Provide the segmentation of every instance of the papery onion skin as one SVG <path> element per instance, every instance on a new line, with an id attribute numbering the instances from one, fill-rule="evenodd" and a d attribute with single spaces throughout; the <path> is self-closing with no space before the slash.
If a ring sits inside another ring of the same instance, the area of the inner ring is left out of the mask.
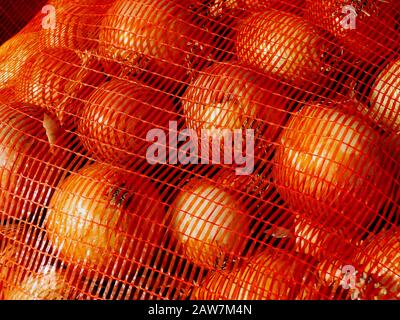
<path id="1" fill-rule="evenodd" d="M 81 289 L 83 288 L 84 280 L 81 276 L 70 277 L 70 272 L 56 267 L 57 258 L 53 254 L 44 230 L 35 225 L 19 223 L 0 227 L 0 296 L 6 300 L 55 300 L 74 299 L 79 298 Z"/>
<path id="2" fill-rule="evenodd" d="M 84 269 L 87 274 L 102 272 L 109 276 L 117 276 L 122 280 L 142 265 L 147 265 L 158 252 L 165 233 L 163 222 L 165 209 L 154 186 L 147 180 L 137 175 L 131 175 L 102 164 L 94 164 L 85 167 L 76 174 L 70 176 L 63 181 L 51 200 L 46 220 L 46 227 L 49 239 L 56 251 L 58 251 L 63 260 Z"/>
<path id="3" fill-rule="evenodd" d="M 351 243 L 346 234 L 342 233 L 340 229 L 332 228 L 327 228 L 312 220 L 300 216 L 295 219 L 294 233 L 296 237 L 295 244 L 296 242 L 295 249 L 296 251 L 304 254 L 308 254 L 319 260 L 326 258 L 347 259 L 352 256 L 356 248 L 355 244 Z"/>
<path id="4" fill-rule="evenodd" d="M 223 15 L 230 12 L 230 10 L 244 10 L 247 12 L 256 12 L 270 9 L 272 8 L 300 14 L 304 8 L 304 2 L 301 0 L 210 0 L 210 7 L 209 9 L 211 16 L 218 16 Z"/>
<path id="5" fill-rule="evenodd" d="M 393 180 L 391 173 L 384 170 L 384 161 L 380 144 L 381 138 L 368 124 L 361 119 L 337 110 L 334 106 L 312 105 L 306 106 L 292 117 L 280 138 L 280 145 L 274 158 L 275 165 L 273 175 L 279 192 L 286 202 L 310 218 L 326 226 L 340 228 L 351 238 L 361 236 L 379 215 L 379 211 L 389 193 Z"/>

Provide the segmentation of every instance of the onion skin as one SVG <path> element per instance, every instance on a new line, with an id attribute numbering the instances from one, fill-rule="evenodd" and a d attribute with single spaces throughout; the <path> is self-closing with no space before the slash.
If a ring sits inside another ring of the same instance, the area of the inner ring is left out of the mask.
<path id="1" fill-rule="evenodd" d="M 100 164 L 94 164 L 84 168 L 76 174 L 69 177 L 61 184 L 51 200 L 46 221 L 46 227 L 50 241 L 55 249 L 66 262 L 83 268 L 88 274 L 100 272 L 123 279 L 140 266 L 150 263 L 150 259 L 156 255 L 166 230 L 162 227 L 164 216 L 164 206 L 160 201 L 158 192 L 148 181 L 136 175 L 130 175 Z"/>
<path id="2" fill-rule="evenodd" d="M 168 96 L 138 82 L 131 83 L 119 80 L 112 80 L 95 90 L 88 99 L 82 112 L 78 127 L 80 138 L 84 146 L 99 159 L 111 163 L 126 164 L 136 155 L 145 157 L 147 148 L 151 144 L 146 139 L 147 133 L 153 129 L 161 129 L 167 131 L 169 122 L 176 119 L 173 101 Z"/>
<path id="3" fill-rule="evenodd" d="M 380 146 L 380 137 L 376 132 L 360 119 L 337 110 L 321 105 L 308 105 L 292 117 L 280 138 L 280 144 L 274 157 L 275 166 L 273 172 L 278 191 L 286 202 L 310 218 L 324 225 L 342 229 L 349 238 L 355 237 L 364 232 L 379 215 L 379 210 L 390 190 L 393 179 L 383 168 L 384 162 Z"/>
<path id="4" fill-rule="evenodd" d="M 43 125 L 44 113 L 38 108 L 18 103 L 9 105 L 1 102 L 0 107 L 0 146 L 1 150 L 0 157 L 0 206 L 3 222 L 10 221 L 14 219 L 27 219 L 39 209 L 47 205 L 54 190 L 63 175 L 66 168 L 73 169 L 75 163 L 71 162 L 73 154 L 63 148 L 68 147 L 68 135 L 63 134 L 57 138 L 53 146 L 48 141 L 46 131 Z"/>
<path id="5" fill-rule="evenodd" d="M 368 276 L 372 278 L 372 284 L 373 288 L 365 293 L 365 299 L 389 299 L 400 300 L 400 228 L 394 228 L 382 232 L 377 235 L 370 236 L 363 244 L 363 245 L 357 253 L 354 260 L 356 265 Z"/>
<path id="6" fill-rule="evenodd" d="M 38 50 L 37 39 L 37 34 L 33 33 L 21 33 L 8 40 L 8 41 L 1 45 L 0 50 L 0 90 L 14 86 L 18 82 L 21 69 L 25 62 L 31 58 Z"/>
<path id="7" fill-rule="evenodd" d="M 95 67 L 95 63 L 85 63 L 75 52 L 65 49 L 48 49 L 33 56 L 24 66 L 21 72 L 19 81 L 16 86 L 16 96 L 22 102 L 33 104 L 43 108 L 51 114 L 55 115 L 64 126 L 72 126 L 79 111 L 83 107 L 82 102 L 92 90 L 92 85 L 98 84 L 104 79 L 102 74 L 90 69 Z"/>
<path id="8" fill-rule="evenodd" d="M 237 38 L 237 53 L 239 58 L 243 63 L 263 72 L 273 74 L 288 80 L 299 83 L 310 80 L 314 80 L 320 75 L 323 65 L 321 58 L 323 41 L 311 24 L 299 17 L 290 13 L 283 12 L 275 10 L 266 10 L 266 11 L 254 14 L 243 20 L 239 28 Z"/>
<path id="9" fill-rule="evenodd" d="M 235 197 L 223 188 L 211 182 L 204 181 L 199 179 L 193 179 L 186 184 L 175 200 L 170 209 L 169 215 L 171 218 L 171 226 L 174 235 L 182 247 L 186 256 L 194 263 L 199 266 L 209 268 L 221 268 L 238 258 L 242 254 L 247 242 L 247 235 L 249 227 L 249 219 L 241 203 L 237 201 Z"/>
<path id="10" fill-rule="evenodd" d="M 202 130 L 209 129 L 212 137 L 222 136 L 221 130 L 226 129 L 232 132 L 237 129 L 255 129 L 260 136 L 269 142 L 274 141 L 277 137 L 280 127 L 284 122 L 286 118 L 285 110 L 287 101 L 280 95 L 278 83 L 239 65 L 235 62 L 228 63 L 217 63 L 202 72 L 189 86 L 182 98 L 183 109 L 188 127 L 195 130 L 198 136 L 201 137 Z"/>
<path id="11" fill-rule="evenodd" d="M 306 0 L 305 12 L 304 16 L 311 22 L 328 31 L 338 38 L 341 44 L 350 52 L 359 58 L 365 59 L 372 62 L 394 52 L 399 45 L 400 36 L 396 28 L 398 22 L 395 15 L 399 13 L 398 1 L 394 0 L 381 1 L 371 0 L 364 1 L 352 0 Z M 346 18 L 347 13 L 342 13 L 343 7 L 350 5 L 353 6 L 357 12 L 355 29 L 344 29 L 341 23 L 342 19 Z"/>
<path id="12" fill-rule="evenodd" d="M 370 100 L 371 102 L 371 108 L 366 113 L 379 124 L 390 132 L 400 134 L 400 60 L 397 60 L 386 68 L 378 77 L 373 87 Z"/>
<path id="13" fill-rule="evenodd" d="M 276 253 L 267 251 L 257 256 L 246 265 L 229 273 L 225 271 L 221 272 L 216 272 L 206 279 L 203 284 L 193 290 L 191 297 L 194 300 L 265 300 L 288 299 L 294 299 L 299 296 L 299 286 L 308 286 L 308 279 L 306 275 L 308 267 L 305 262 L 294 257 L 281 253 Z"/>
<path id="14" fill-rule="evenodd" d="M 185 1 L 181 4 L 176 1 L 164 0 L 157 1 L 153 0 L 117 0 L 107 13 L 100 30 L 100 43 L 99 47 L 100 53 L 103 57 L 125 64 L 139 71 L 146 69 L 156 77 L 160 76 L 163 83 L 173 80 L 184 81 L 189 77 L 192 71 L 201 67 L 210 52 L 209 36 L 201 29 L 194 26 L 192 20 L 192 15 L 188 8 L 189 2 Z"/>

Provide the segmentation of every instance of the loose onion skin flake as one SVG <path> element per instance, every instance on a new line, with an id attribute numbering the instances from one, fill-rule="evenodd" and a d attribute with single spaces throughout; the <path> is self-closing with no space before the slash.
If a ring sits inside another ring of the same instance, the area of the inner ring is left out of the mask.
<path id="1" fill-rule="evenodd" d="M 126 82 L 119 80 L 113 80 L 106 83 L 93 92 L 85 104 L 78 126 L 78 131 L 84 146 L 98 159 L 112 163 L 124 164 L 130 161 L 135 155 L 144 157 L 150 144 L 146 139 L 148 132 L 153 129 L 160 129 L 167 132 L 169 123 L 177 118 L 174 109 L 174 103 L 170 97 L 138 82 Z"/>
<path id="2" fill-rule="evenodd" d="M 131 175 L 101 164 L 94 164 L 84 168 L 76 174 L 68 177 L 60 186 L 52 198 L 49 207 L 46 223 L 46 227 L 50 241 L 63 260 L 84 268 L 89 275 L 93 272 L 98 272 L 123 279 L 140 266 L 148 264 L 152 258 L 156 255 L 165 234 L 165 229 L 162 225 L 165 213 L 164 206 L 160 201 L 158 192 L 149 181 L 137 175 Z"/>
<path id="3" fill-rule="evenodd" d="M 73 153 L 67 150 L 73 143 L 70 136 L 63 132 L 52 138 L 52 144 L 48 139 L 48 134 L 44 126 L 44 112 L 39 108 L 20 103 L 9 104 L 1 103 L 0 108 L 0 207 L 3 222 L 19 219 L 28 219 L 39 209 L 47 205 L 59 181 L 66 173 L 67 169 L 73 170 L 77 162 L 73 161 Z"/>
<path id="4" fill-rule="evenodd" d="M 274 165 L 273 176 L 277 185 L 278 191 L 287 203 L 312 219 L 324 225 L 342 229 L 349 238 L 355 237 L 360 233 L 364 233 L 379 215 L 379 210 L 388 196 L 392 184 L 393 178 L 384 168 L 383 154 L 380 143 L 380 136 L 363 120 L 330 107 L 322 105 L 308 105 L 292 116 L 280 139 L 280 145 L 274 158 Z"/>
<path id="5" fill-rule="evenodd" d="M 51 114 L 55 115 L 63 125 L 69 127 L 73 126 L 79 113 L 83 107 L 83 103 L 94 87 L 103 81 L 104 77 L 101 73 L 96 71 L 96 61 L 82 59 L 73 51 L 66 49 L 48 49 L 35 54 L 23 67 L 16 88 L 16 95 L 19 101 L 36 105 L 41 107 Z"/>
<path id="6" fill-rule="evenodd" d="M 237 51 L 239 60 L 248 65 L 261 71 L 279 76 L 287 80 L 299 83 L 317 79 L 323 69 L 323 64 L 321 59 L 324 41 L 311 24 L 299 17 L 290 13 L 276 10 L 267 10 L 263 12 L 256 13 L 243 20 L 238 30 L 237 41 Z"/>
<path id="7" fill-rule="evenodd" d="M 231 264 L 234 260 L 239 258 L 245 248 L 247 241 L 246 234 L 249 228 L 249 219 L 243 206 L 240 202 L 236 200 L 234 195 L 229 193 L 224 187 L 220 187 L 215 183 L 204 181 L 200 179 L 193 179 L 186 184 L 175 200 L 173 205 L 171 206 L 169 216 L 171 220 L 171 227 L 175 236 L 187 257 L 197 265 L 210 268 L 214 267 L 221 268 Z"/>
<path id="8" fill-rule="evenodd" d="M 104 57 L 131 67 L 140 72 L 145 69 L 156 78 L 160 76 L 160 80 L 164 85 L 164 90 L 170 91 L 166 82 L 174 80 L 178 82 L 187 80 L 191 73 L 204 65 L 210 51 L 210 35 L 200 28 L 195 26 L 192 21 L 193 17 L 188 7 L 190 3 L 188 1 L 178 2 L 174 0 L 117 0 L 107 13 L 103 21 L 100 31 L 100 54 Z"/>
<path id="9" fill-rule="evenodd" d="M 301 298 L 302 294 L 299 289 L 302 285 L 304 291 L 306 286 L 312 286 L 314 283 L 308 272 L 309 264 L 297 257 L 293 257 L 281 252 L 275 252 L 271 250 L 262 253 L 250 260 L 248 264 L 241 267 L 231 272 L 221 271 L 217 271 L 206 279 L 203 283 L 193 290 L 191 298 L 195 300 L 263 300 L 292 299 Z"/>

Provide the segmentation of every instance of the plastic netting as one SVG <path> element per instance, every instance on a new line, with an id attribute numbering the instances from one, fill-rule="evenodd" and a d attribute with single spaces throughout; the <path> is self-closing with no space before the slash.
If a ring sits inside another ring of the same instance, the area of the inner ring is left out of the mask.
<path id="1" fill-rule="evenodd" d="M 122 0 L 32 1 L 2 1 L 0 8 L 0 124 L 0 299 L 400 299 L 400 6 L 398 0 L 203 0 Z"/>

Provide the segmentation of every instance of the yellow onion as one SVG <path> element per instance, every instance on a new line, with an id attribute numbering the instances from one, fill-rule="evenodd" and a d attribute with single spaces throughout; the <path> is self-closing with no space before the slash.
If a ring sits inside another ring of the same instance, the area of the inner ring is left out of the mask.
<path id="1" fill-rule="evenodd" d="M 393 176 L 383 168 L 385 163 L 381 150 L 380 137 L 364 120 L 335 109 L 335 105 L 328 106 L 316 104 L 310 104 L 292 116 L 280 139 L 280 145 L 277 150 L 274 160 L 275 165 L 273 175 L 277 185 L 278 191 L 287 203 L 307 216 L 323 225 L 342 229 L 349 239 L 357 240 L 360 235 L 379 217 L 379 210 L 387 199 L 393 182 Z"/>
<path id="2" fill-rule="evenodd" d="M 196 300 L 265 300 L 292 299 L 305 297 L 301 294 L 299 295 L 300 290 L 304 290 L 304 287 L 311 286 L 315 284 L 310 280 L 308 263 L 294 256 L 290 256 L 282 252 L 275 252 L 271 250 L 262 253 L 250 260 L 248 264 L 241 267 L 231 272 L 223 271 L 217 271 L 210 276 L 199 286 L 193 290 L 191 297 Z"/>
<path id="3" fill-rule="evenodd" d="M 249 218 L 243 205 L 228 191 L 224 187 L 217 184 L 199 179 L 192 179 L 183 188 L 178 195 L 170 209 L 171 228 L 175 237 L 178 241 L 186 256 L 197 265 L 211 268 L 215 267 L 220 268 L 238 258 L 242 254 L 247 242 L 249 235 Z"/>
<path id="4" fill-rule="evenodd" d="M 276 10 L 267 10 L 262 12 L 256 13 L 245 19 L 241 23 L 238 30 L 237 41 L 237 51 L 239 59 L 244 63 L 264 72 L 280 76 L 285 79 L 297 82 L 301 82 L 311 80 L 315 80 L 320 73 L 323 66 L 321 58 L 324 41 L 311 24 L 299 17 L 293 14 Z"/>
<path id="5" fill-rule="evenodd" d="M 163 228 L 164 206 L 161 202 L 156 188 L 147 180 L 137 174 L 130 174 L 102 164 L 94 164 L 85 167 L 62 182 L 52 198 L 49 207 L 45 223 L 49 239 L 54 248 L 66 263 L 71 264 L 83 269 L 90 276 L 99 272 L 122 279 L 142 266 L 149 264 L 152 258 L 156 257 L 165 235 L 165 228 Z"/>

